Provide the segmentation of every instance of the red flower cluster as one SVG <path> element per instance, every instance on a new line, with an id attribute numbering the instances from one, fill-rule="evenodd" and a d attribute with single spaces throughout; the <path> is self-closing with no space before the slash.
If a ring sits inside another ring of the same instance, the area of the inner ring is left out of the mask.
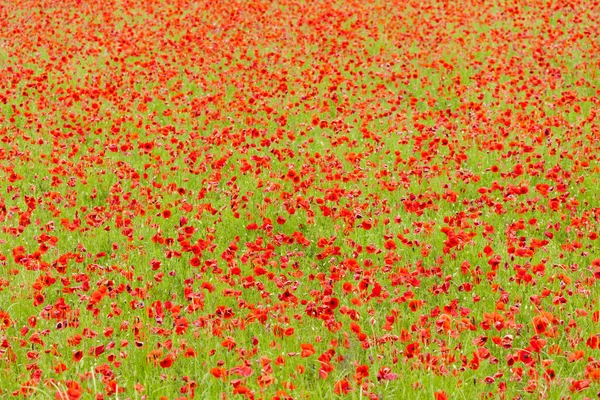
<path id="1" fill-rule="evenodd" d="M 410 392 L 417 398 L 517 398 L 528 392 L 546 398 L 560 392 L 590 397 L 600 389 L 598 280 L 600 276 L 597 242 L 600 231 L 600 177 L 599 4 L 577 0 L 485 2 L 411 1 L 250 1 L 14 0 L 0 4 L 0 249 L 0 359 L 4 369 L 0 397 L 109 398 L 212 398 L 283 399 L 325 397 L 394 398 Z"/>

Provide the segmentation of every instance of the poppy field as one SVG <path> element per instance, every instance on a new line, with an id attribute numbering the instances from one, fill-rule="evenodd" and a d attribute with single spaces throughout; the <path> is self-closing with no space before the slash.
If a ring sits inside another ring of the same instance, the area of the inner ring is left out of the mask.
<path id="1" fill-rule="evenodd" d="M 600 3 L 576 0 L 408 1 L 202 0 L 0 0 L 0 398 L 45 399 L 572 399 L 600 397 L 600 86 Z"/>

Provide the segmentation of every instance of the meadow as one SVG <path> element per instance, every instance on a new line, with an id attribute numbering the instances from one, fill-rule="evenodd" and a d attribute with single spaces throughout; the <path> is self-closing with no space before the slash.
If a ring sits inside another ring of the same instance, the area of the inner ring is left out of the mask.
<path id="1" fill-rule="evenodd" d="M 600 3 L 576 0 L 406 0 L 255 0 L 0 0 L 0 398 L 38 399 L 556 399 L 600 397 L 600 253 L 598 248 L 600 229 Z"/>

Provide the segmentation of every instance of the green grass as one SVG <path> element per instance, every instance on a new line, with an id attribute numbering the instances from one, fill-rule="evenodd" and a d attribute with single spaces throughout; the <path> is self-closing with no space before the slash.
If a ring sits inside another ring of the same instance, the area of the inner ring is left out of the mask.
<path id="1" fill-rule="evenodd" d="M 595 7 L 554 10 L 540 3 L 440 5 L 277 2 L 193 3 L 65 2 L 0 2 L 0 10 L 7 22 L 0 31 L 0 194 L 0 309 L 10 320 L 0 325 L 1 359 L 0 396 L 59 398 L 77 381 L 83 398 L 188 398 L 184 378 L 195 381 L 195 398 L 234 397 L 235 385 L 247 386 L 257 398 L 324 398 L 431 398 L 441 390 L 451 398 L 577 398 L 599 390 L 592 375 L 597 351 L 586 346 L 586 339 L 599 333 L 592 317 L 599 291 L 593 277 L 596 242 L 588 235 L 598 232 L 598 171 L 595 111 L 598 71 L 591 34 L 596 28 Z M 546 310 L 559 320 L 531 370 L 522 361 L 509 365 L 506 357 L 528 347 L 535 332 L 531 319 Z M 521 238 L 549 241 L 528 258 L 510 254 Z M 480 336 L 487 336 L 490 355 L 475 370 L 470 365 Z M 319 355 L 335 350 L 329 375 L 321 379 Z M 484 330 L 485 316 L 497 311 L 507 326 Z M 444 226 L 458 234 L 473 235 L 455 247 L 448 246 Z M 312 307 L 322 314 L 328 297 L 340 302 L 328 318 L 308 314 Z M 71 311 L 60 317 L 43 317 L 62 298 Z M 494 275 L 484 248 L 488 245 L 501 260 Z M 591 386 L 580 393 L 569 391 L 574 380 L 591 379 Z M 354 377 L 358 365 L 370 368 L 361 390 Z M 347 379 L 352 389 L 347 395 L 334 393 L 335 382 Z M 364 348 L 350 326 L 359 325 L 372 346 Z M 512 349 L 494 344 L 492 337 L 513 336 Z M 12 251 L 20 245 L 31 262 L 16 263 Z M 177 334 L 174 324 L 179 316 L 189 320 L 187 331 Z M 435 327 L 442 314 L 450 314 L 451 330 Z M 543 359 L 557 376 L 550 384 L 544 379 Z M 408 359 L 405 346 L 419 342 L 420 354 Z M 231 372 L 223 381 L 210 374 L 215 366 Z M 94 305 L 89 299 L 103 286 L 109 293 Z M 520 267 L 533 277 L 529 285 L 516 279 Z M 315 355 L 300 357 L 303 343 L 315 345 Z M 378 379 L 378 371 L 389 367 L 397 379 Z M 232 319 L 216 315 L 220 305 L 234 310 Z M 509 186 L 528 186 L 528 193 L 509 195 Z M 40 246 L 43 234 L 56 237 L 55 245 Z M 259 375 L 273 376 L 273 384 L 261 388 Z M 166 369 L 158 364 L 170 353 L 176 360 Z M 535 189 L 539 183 L 552 187 L 546 198 Z M 243 364 L 253 369 L 248 377 L 234 372 Z M 409 308 L 411 298 L 425 302 L 416 312 Z M 390 332 L 383 327 L 392 312 L 397 314 Z M 536 307 L 529 298 L 550 290 Z M 568 354 L 582 349 L 584 357 L 570 362 Z M 190 311 L 191 294 L 200 299 L 198 309 Z M 531 267 L 543 263 L 545 272 L 536 276 Z M 228 336 L 236 343 L 230 351 L 222 343 Z M 103 344 L 107 349 L 96 357 L 92 350 Z M 520 219 L 525 228 L 507 232 Z M 187 347 L 193 348 L 196 357 L 183 357 Z M 518 163 L 524 168 L 522 175 L 512 175 Z M 194 268 L 189 261 L 197 255 L 202 262 Z M 291 337 L 275 333 L 293 327 Z M 464 261 L 471 265 L 468 274 L 460 271 Z M 286 302 L 286 290 L 298 299 Z M 99 335 L 85 338 L 84 328 Z M 382 294 L 370 296 L 378 284 Z M 67 229 L 78 218 L 81 226 Z M 396 249 L 384 248 L 393 239 Z M 459 327 L 471 322 L 474 330 Z M 386 334 L 393 339 L 377 343 Z"/>

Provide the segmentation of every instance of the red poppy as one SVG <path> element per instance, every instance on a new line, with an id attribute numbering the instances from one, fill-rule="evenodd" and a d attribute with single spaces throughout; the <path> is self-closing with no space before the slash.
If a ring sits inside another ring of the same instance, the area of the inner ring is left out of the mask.
<path id="1" fill-rule="evenodd" d="M 445 391 L 441 390 L 443 391 L 436 391 L 434 394 L 435 400 L 448 400 L 448 396 Z"/>
<path id="2" fill-rule="evenodd" d="M 173 356 L 169 354 L 159 362 L 160 367 L 163 368 L 170 368 L 172 365 L 174 361 L 174 360 Z"/>
<path id="3" fill-rule="evenodd" d="M 522 362 L 527 365 L 531 365 L 535 364 L 535 360 L 533 357 L 532 353 L 532 349 L 529 347 L 525 349 L 519 350 L 518 355 L 518 360 Z"/>
<path id="4" fill-rule="evenodd" d="M 353 390 L 350 384 L 347 379 L 341 379 L 343 380 L 336 381 L 334 385 L 334 394 L 340 395 L 344 395 L 349 393 Z"/>
<path id="5" fill-rule="evenodd" d="M 80 350 L 76 350 L 78 351 L 74 351 L 73 354 L 72 358 L 74 362 L 79 362 L 81 360 L 83 356 L 83 352 Z"/>
<path id="6" fill-rule="evenodd" d="M 586 389 L 590 386 L 591 382 L 588 378 L 583 380 L 573 380 L 573 381 L 570 386 L 569 390 L 573 393 L 577 393 L 582 391 Z"/>
<path id="7" fill-rule="evenodd" d="M 368 377 L 369 375 L 369 369 L 368 365 L 360 365 L 356 367 L 356 371 L 354 377 L 354 378 L 359 385 L 362 383 L 363 379 Z"/>
<path id="8" fill-rule="evenodd" d="M 300 345 L 302 350 L 301 355 L 302 358 L 308 357 L 315 353 L 315 350 L 313 345 L 311 344 L 302 344 Z"/>
<path id="9" fill-rule="evenodd" d="M 396 373 L 391 372 L 391 369 L 387 367 L 381 367 L 377 375 L 377 379 L 378 381 L 387 380 L 395 380 L 399 377 Z"/>
<path id="10" fill-rule="evenodd" d="M 210 373 L 216 378 L 220 379 L 224 379 L 226 378 L 228 374 L 226 369 L 222 368 L 220 368 L 214 367 L 216 368 L 211 368 Z"/>

